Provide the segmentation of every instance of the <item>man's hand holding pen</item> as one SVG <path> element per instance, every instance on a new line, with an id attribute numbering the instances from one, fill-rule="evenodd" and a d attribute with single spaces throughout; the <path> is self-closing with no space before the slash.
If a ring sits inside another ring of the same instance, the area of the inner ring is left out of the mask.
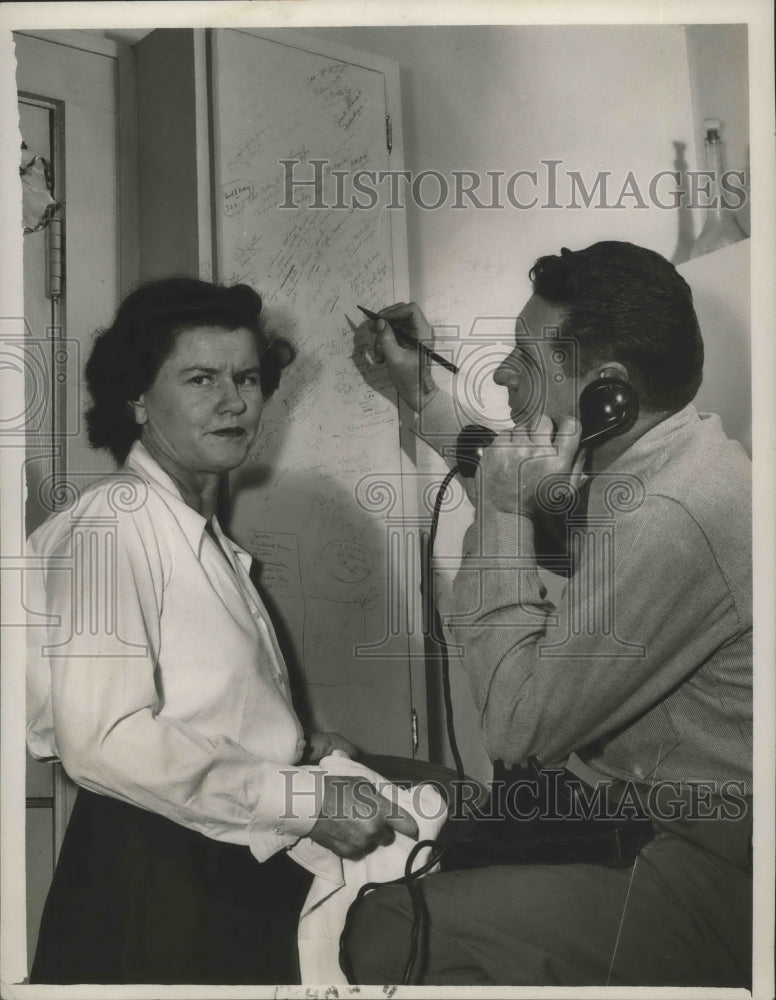
<path id="1" fill-rule="evenodd" d="M 419 351 L 408 344 L 404 347 L 397 338 L 390 324 L 400 324 L 405 340 L 430 341 L 432 337 L 432 330 L 421 310 L 415 303 L 397 303 L 381 311 L 379 318 L 367 321 L 365 325 L 376 335 L 374 350 L 376 360 L 386 364 L 389 375 L 401 398 L 416 412 L 436 394 L 438 388 L 433 379 L 430 368 Z"/>

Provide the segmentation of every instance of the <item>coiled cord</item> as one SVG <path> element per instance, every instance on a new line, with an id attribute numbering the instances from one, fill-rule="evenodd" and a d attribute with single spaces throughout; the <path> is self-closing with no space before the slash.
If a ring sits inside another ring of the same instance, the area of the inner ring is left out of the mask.
<path id="1" fill-rule="evenodd" d="M 420 879 L 435 867 L 455 840 L 451 839 L 446 845 L 440 845 L 436 840 L 423 840 L 414 845 L 405 862 L 404 875 L 389 882 L 369 882 L 360 887 L 356 896 L 348 911 L 339 944 L 339 956 L 340 966 L 350 984 L 357 984 L 351 960 L 345 943 L 354 914 L 364 897 L 372 890 L 387 885 L 405 885 L 409 893 L 413 915 L 407 959 L 401 985 L 414 984 L 421 939 L 427 918 Z M 456 464 L 444 478 L 436 495 L 425 558 L 425 570 L 421 578 L 421 591 L 432 625 L 430 632 L 439 645 L 441 657 L 443 694 L 448 740 L 459 779 L 465 777 L 463 765 L 455 734 L 447 643 L 444 637 L 441 617 L 433 597 L 433 552 L 441 510 L 450 482 L 460 470 Z M 430 858 L 415 872 L 412 867 L 420 852 L 427 848 L 431 849 Z"/>

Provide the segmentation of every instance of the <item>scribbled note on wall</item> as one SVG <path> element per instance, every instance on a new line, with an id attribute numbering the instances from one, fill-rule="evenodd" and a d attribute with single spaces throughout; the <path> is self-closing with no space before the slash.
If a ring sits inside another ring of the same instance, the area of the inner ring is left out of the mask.
<path id="1" fill-rule="evenodd" d="M 387 170 L 385 77 L 381 72 L 244 31 L 213 32 L 213 88 L 215 112 L 217 272 L 222 282 L 248 282 L 262 294 L 268 327 L 296 344 L 298 357 L 265 410 L 249 464 L 232 477 L 232 532 L 261 565 L 261 584 L 282 617 L 290 642 L 291 667 L 303 672 L 314 724 L 341 731 L 368 750 L 403 754 L 409 751 L 409 678 L 404 611 L 406 580 L 391 580 L 388 507 L 364 501 L 364 477 L 385 478 L 396 490 L 401 464 L 396 400 L 383 368 L 370 358 L 367 345 L 354 341 L 353 326 L 361 322 L 356 303 L 377 309 L 394 301 L 392 230 L 402 221 L 391 210 L 354 206 L 350 184 L 356 170 Z"/>

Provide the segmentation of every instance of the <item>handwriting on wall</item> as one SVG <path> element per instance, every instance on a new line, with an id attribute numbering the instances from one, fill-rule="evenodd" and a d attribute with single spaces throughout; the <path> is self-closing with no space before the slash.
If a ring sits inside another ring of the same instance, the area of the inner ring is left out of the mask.
<path id="1" fill-rule="evenodd" d="M 338 199 L 327 190 L 324 207 L 314 209 L 315 189 L 301 184 L 294 192 L 294 208 L 280 208 L 287 196 L 283 159 L 299 161 L 294 177 L 303 181 L 314 177 L 311 160 L 326 160 L 325 185 L 334 183 L 331 171 L 386 170 L 384 75 L 361 66 L 239 32 L 218 32 L 217 81 L 220 96 L 216 126 L 217 174 L 221 203 L 218 225 L 222 281 L 251 283 L 263 297 L 267 327 L 294 342 L 299 355 L 266 408 L 248 464 L 232 477 L 232 532 L 260 564 L 260 581 L 288 619 L 295 651 L 311 687 L 322 692 L 374 683 L 378 713 L 364 701 L 355 733 L 353 719 L 337 717 L 347 699 L 320 693 L 313 706 L 323 727 L 347 730 L 352 739 L 385 752 L 406 750 L 405 736 L 376 739 L 393 712 L 406 714 L 407 674 L 355 656 L 355 646 L 379 642 L 387 630 L 389 578 L 387 524 L 357 503 L 356 486 L 365 475 L 398 473 L 401 459 L 396 399 L 384 369 L 368 355 L 369 337 L 353 331 L 361 321 L 357 303 L 377 309 L 394 301 L 391 213 L 335 205 Z"/>

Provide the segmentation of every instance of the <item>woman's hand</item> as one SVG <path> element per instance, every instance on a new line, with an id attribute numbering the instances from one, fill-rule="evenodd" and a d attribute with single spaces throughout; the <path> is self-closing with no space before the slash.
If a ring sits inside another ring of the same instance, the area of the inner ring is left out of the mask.
<path id="1" fill-rule="evenodd" d="M 357 759 L 359 755 L 359 749 L 338 733 L 318 732 L 308 734 L 307 745 L 303 759 L 303 763 L 317 763 L 324 757 L 337 750 L 343 755 L 351 759 Z"/>
<path id="2" fill-rule="evenodd" d="M 380 319 L 362 324 L 376 334 L 374 352 L 377 362 L 385 362 L 388 373 L 398 393 L 416 413 L 438 390 L 428 366 L 424 364 L 419 352 L 416 348 L 404 346 L 397 340 L 389 324 L 394 321 L 409 337 L 429 343 L 433 338 L 433 332 L 419 306 L 414 303 L 397 303 L 381 311 Z"/>
<path id="3" fill-rule="evenodd" d="M 417 840 L 419 833 L 417 824 L 410 814 L 378 793 L 366 779 L 361 777 L 327 774 L 324 777 L 324 801 L 319 818 L 308 837 L 342 857 L 357 860 L 370 853 L 377 847 L 392 843 L 397 831 Z"/>

